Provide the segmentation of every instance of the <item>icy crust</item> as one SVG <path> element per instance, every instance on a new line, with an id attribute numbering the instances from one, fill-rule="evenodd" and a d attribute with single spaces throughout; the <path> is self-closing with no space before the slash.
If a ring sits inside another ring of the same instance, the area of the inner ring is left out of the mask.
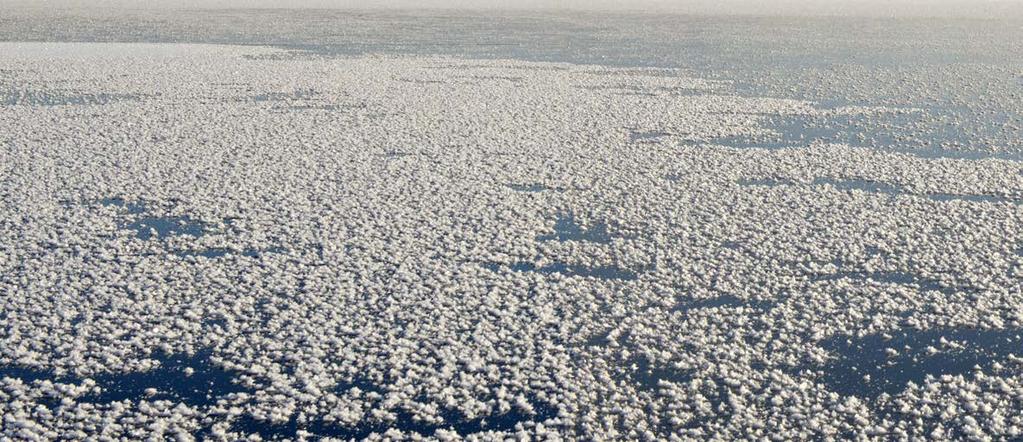
<path id="1" fill-rule="evenodd" d="M 0 114 L 0 211 L 0 408 L 4 435 L 20 439 L 146 438 L 262 439 L 339 438 L 533 439 L 940 438 L 1014 439 L 1023 435 L 1020 329 L 1023 325 L 1023 177 L 1020 162 L 926 157 L 850 144 L 807 142 L 767 149 L 728 145 L 720 140 L 769 133 L 764 117 L 889 114 L 893 109 L 821 109 L 812 102 L 729 96 L 719 84 L 673 71 L 437 58 L 286 59 L 269 49 L 180 45 L 0 43 L 2 89 L 134 97 L 106 102 L 3 102 Z"/>

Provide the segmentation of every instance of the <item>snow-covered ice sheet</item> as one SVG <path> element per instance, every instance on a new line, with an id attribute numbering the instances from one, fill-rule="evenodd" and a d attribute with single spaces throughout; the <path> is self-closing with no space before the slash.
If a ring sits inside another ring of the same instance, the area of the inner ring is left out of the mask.
<path id="1" fill-rule="evenodd" d="M 811 101 L 743 96 L 722 90 L 722 83 L 677 70 L 417 56 L 285 57 L 282 49 L 211 45 L 85 43 L 0 43 L 0 413 L 4 435 L 19 439 L 148 438 L 394 438 L 679 439 L 910 437 L 1023 437 L 1023 206 L 1023 164 L 1010 158 L 949 158 L 838 139 L 825 143 L 778 135 L 770 120 L 859 119 L 915 112 L 887 107 L 823 107 Z M 770 139 L 771 147 L 722 141 Z"/>

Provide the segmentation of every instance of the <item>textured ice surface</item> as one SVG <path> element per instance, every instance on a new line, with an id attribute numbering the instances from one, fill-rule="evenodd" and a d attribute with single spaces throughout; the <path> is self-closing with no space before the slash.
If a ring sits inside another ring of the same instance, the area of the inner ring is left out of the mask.
<path id="1" fill-rule="evenodd" d="M 752 92 L 693 71 L 489 58 L 331 52 L 323 46 L 302 49 L 220 45 L 102 43 L 0 43 L 2 87 L 130 98 L 85 104 L 27 100 L 0 111 L 0 293 L 0 406 L 3 434 L 15 439 L 160 438 L 302 438 L 657 439 L 984 437 L 1013 440 L 1023 434 L 1020 332 L 1023 322 L 1023 167 L 1008 136 L 984 135 L 987 145 L 931 146 L 910 130 L 892 128 L 914 142 L 879 136 L 876 146 L 849 135 L 786 134 L 778 122 L 808 121 L 864 134 L 859 126 L 928 112 L 920 103 L 846 104 Z M 768 140 L 760 148 L 740 140 Z"/>

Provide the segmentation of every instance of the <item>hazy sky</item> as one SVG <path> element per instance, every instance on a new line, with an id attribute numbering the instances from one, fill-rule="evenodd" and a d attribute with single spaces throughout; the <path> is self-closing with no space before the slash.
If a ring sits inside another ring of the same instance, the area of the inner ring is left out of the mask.
<path id="1" fill-rule="evenodd" d="M 196 7 L 209 8 L 267 7 L 280 8 L 296 7 L 307 8 L 446 8 L 469 9 L 566 9 L 599 10 L 662 11 L 701 13 L 788 15 L 794 14 L 831 15 L 932 16 L 963 16 L 998 17 L 1008 15 L 1022 16 L 1023 0 L 0 0 L 0 6 L 40 6 L 49 8 L 106 6 L 111 7 L 154 8 Z"/>

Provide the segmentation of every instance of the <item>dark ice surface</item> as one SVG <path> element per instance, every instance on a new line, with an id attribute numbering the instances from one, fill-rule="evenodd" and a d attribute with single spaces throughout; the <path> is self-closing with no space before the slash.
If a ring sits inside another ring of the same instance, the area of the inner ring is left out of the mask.
<path id="1" fill-rule="evenodd" d="M 922 330 L 906 329 L 893 332 L 887 336 L 878 334 L 861 337 L 836 336 L 821 343 L 822 347 L 834 354 L 835 358 L 822 368 L 823 376 L 821 380 L 828 388 L 844 395 L 853 395 L 865 398 L 874 398 L 883 393 L 896 394 L 904 390 L 910 382 L 920 385 L 929 377 L 939 377 L 943 375 L 968 375 L 976 370 L 991 373 L 995 363 L 1009 365 L 1008 356 L 1023 354 L 1023 331 L 1015 329 L 991 330 L 969 329 L 950 329 Z"/>
<path id="2" fill-rule="evenodd" d="M 91 377 L 100 389 L 98 393 L 88 393 L 78 398 L 80 402 L 103 404 L 124 401 L 169 399 L 194 406 L 208 406 L 216 403 L 217 399 L 232 393 L 252 391 L 238 384 L 235 373 L 222 368 L 210 360 L 211 350 L 202 350 L 193 354 L 152 355 L 159 365 L 151 369 L 143 371 L 116 373 L 101 373 Z M 13 364 L 0 366 L 0 377 L 16 378 L 26 383 L 45 380 L 61 383 L 80 384 L 84 379 L 74 375 L 57 375 L 50 370 Z M 146 394 L 148 389 L 155 394 Z"/>
<path id="3" fill-rule="evenodd" d="M 611 242 L 611 237 L 608 232 L 606 224 L 598 222 L 588 227 L 584 227 L 577 222 L 575 216 L 570 213 L 562 213 L 557 216 L 554 227 L 555 232 L 551 235 L 540 235 L 537 239 L 540 241 L 579 241 L 592 242 L 606 244 Z"/>
<path id="4" fill-rule="evenodd" d="M 508 266 L 504 266 L 494 263 L 490 263 L 484 264 L 484 267 L 491 271 L 498 272 L 502 269 L 507 269 L 516 272 L 533 272 L 545 275 L 560 274 L 566 276 L 576 276 L 606 280 L 623 280 L 627 281 L 637 279 L 638 275 L 633 271 L 615 266 L 596 266 L 592 267 L 580 265 L 576 265 L 561 263 L 554 263 L 539 267 L 534 264 L 521 262 L 512 264 Z"/>

